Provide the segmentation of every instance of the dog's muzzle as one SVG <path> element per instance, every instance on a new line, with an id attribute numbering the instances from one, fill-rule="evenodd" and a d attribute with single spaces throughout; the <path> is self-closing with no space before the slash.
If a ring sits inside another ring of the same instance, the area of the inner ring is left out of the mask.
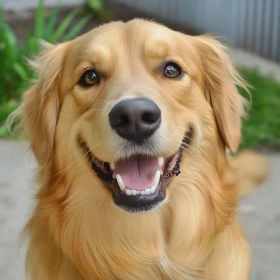
<path id="1" fill-rule="evenodd" d="M 124 156 L 119 160 L 113 163 L 104 162 L 96 158 L 83 138 L 78 140 L 83 151 L 85 151 L 92 168 L 105 185 L 112 193 L 115 204 L 129 212 L 135 212 L 152 209 L 166 198 L 166 187 L 170 181 L 172 176 L 180 174 L 180 162 L 182 154 L 189 142 L 192 131 L 190 129 L 184 138 L 178 151 L 172 156 L 167 158 L 155 156 L 147 156 L 147 154 L 135 154 L 129 157 Z M 109 115 L 109 121 L 112 128 L 119 136 L 135 146 L 140 146 L 145 144 L 145 148 L 149 149 L 149 139 L 160 126 L 161 122 L 161 112 L 157 105 L 149 99 L 138 98 L 124 100 L 116 104 L 112 109 Z"/>

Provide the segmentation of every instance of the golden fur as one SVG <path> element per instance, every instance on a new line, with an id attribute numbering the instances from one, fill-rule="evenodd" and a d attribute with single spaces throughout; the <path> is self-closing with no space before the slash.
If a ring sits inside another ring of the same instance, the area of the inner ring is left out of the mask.
<path id="1" fill-rule="evenodd" d="M 243 188 L 250 187 L 266 178 L 266 162 L 260 159 L 258 168 L 265 171 L 256 181 L 253 165 L 250 172 L 240 171 L 239 166 L 246 170 L 246 156 L 241 160 L 230 161 L 227 155 L 227 148 L 234 152 L 238 148 L 241 132 L 241 118 L 244 114 L 245 101 L 238 93 L 235 85 L 246 86 L 234 68 L 220 43 L 208 36 L 188 36 L 152 22 L 141 20 L 125 22 L 115 22 L 104 25 L 74 40 L 54 46 L 48 45 L 40 56 L 30 64 L 39 72 L 39 78 L 24 95 L 22 106 L 16 114 L 21 114 L 24 127 L 30 136 L 31 147 L 39 164 L 37 182 L 40 187 L 37 196 L 37 204 L 32 217 L 26 227 L 29 243 L 26 264 L 27 272 L 30 280 L 147 280 L 189 279 L 244 280 L 248 279 L 250 260 L 250 250 L 236 219 L 237 199 Z M 85 156 L 77 144 L 80 134 L 86 140 L 94 154 L 104 161 L 110 162 L 118 159 L 122 153 L 119 143 L 115 140 L 108 123 L 108 114 L 113 105 L 120 100 L 128 97 L 149 97 L 161 108 L 163 121 L 159 146 L 154 152 L 157 156 L 170 156 L 178 150 L 187 128 L 193 127 L 193 137 L 182 158 L 180 176 L 173 178 L 167 189 L 166 201 L 151 211 L 136 213 L 128 213 L 115 205 L 111 194 L 91 169 Z M 76 85 L 82 72 L 86 67 L 93 67 L 105 77 L 99 86 L 85 89 Z M 168 59 L 176 60 L 186 74 L 179 80 L 164 79 L 158 71 L 158 66 Z M 241 184 L 245 174 L 250 183 Z"/>

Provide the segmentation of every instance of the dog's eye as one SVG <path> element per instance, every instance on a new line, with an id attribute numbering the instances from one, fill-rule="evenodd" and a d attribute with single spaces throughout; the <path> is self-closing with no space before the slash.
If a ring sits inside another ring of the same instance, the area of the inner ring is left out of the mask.
<path id="1" fill-rule="evenodd" d="M 98 84 L 100 82 L 100 78 L 98 74 L 93 70 L 88 70 L 83 73 L 79 81 L 79 84 L 84 87 L 89 87 Z"/>
<path id="2" fill-rule="evenodd" d="M 172 79 L 180 77 L 182 74 L 182 70 L 180 66 L 173 62 L 170 62 L 166 64 L 164 70 L 164 75 L 169 78 L 173 78 Z"/>

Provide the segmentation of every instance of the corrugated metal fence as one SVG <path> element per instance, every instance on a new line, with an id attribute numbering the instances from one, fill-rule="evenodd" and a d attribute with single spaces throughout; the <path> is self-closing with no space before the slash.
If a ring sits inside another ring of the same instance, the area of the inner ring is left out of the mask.
<path id="1" fill-rule="evenodd" d="M 232 44 L 238 47 L 251 51 L 269 59 L 280 62 L 280 0 L 113 0 L 143 10 L 156 17 L 164 19 L 177 24 L 184 25 L 200 32 L 210 32 L 221 36 L 227 39 Z"/>

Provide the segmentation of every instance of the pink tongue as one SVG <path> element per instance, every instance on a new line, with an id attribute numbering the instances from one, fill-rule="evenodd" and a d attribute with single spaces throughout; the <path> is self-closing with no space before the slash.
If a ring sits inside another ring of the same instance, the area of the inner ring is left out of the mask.
<path id="1" fill-rule="evenodd" d="M 149 158 L 141 156 L 133 158 L 123 161 L 116 162 L 115 169 L 113 175 L 114 179 L 118 173 L 122 178 L 126 187 L 132 190 L 139 190 L 141 191 L 151 187 L 154 183 L 154 177 L 157 170 L 159 170 L 162 175 L 162 170 L 159 165 L 157 158 Z"/>

